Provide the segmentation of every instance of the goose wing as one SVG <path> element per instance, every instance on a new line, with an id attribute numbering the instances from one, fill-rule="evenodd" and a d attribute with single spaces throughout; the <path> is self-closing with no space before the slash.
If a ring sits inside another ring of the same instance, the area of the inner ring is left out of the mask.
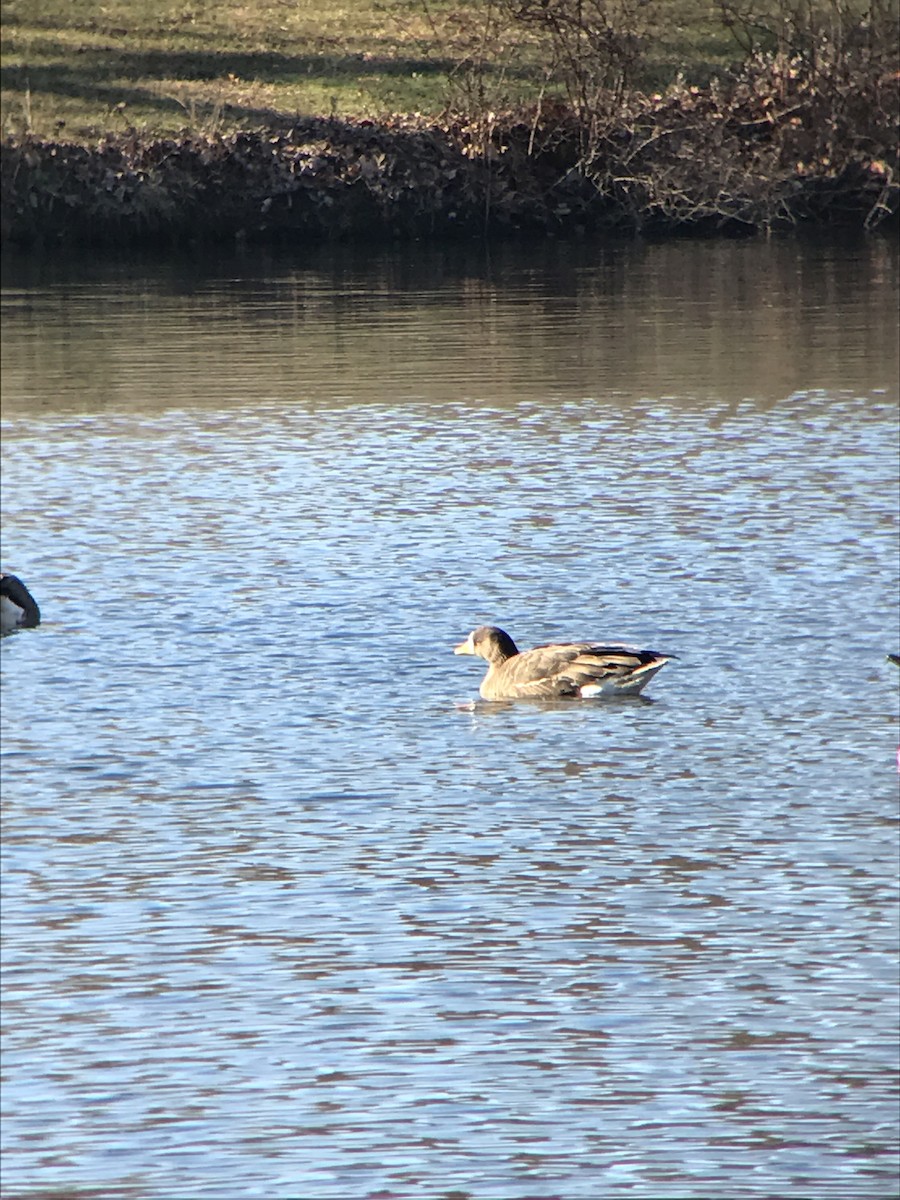
<path id="1" fill-rule="evenodd" d="M 550 697 L 576 694 L 577 686 L 568 673 L 569 669 L 581 653 L 590 650 L 590 643 L 573 643 L 569 644 L 549 644 L 525 651 L 506 661 L 497 673 L 503 677 L 503 686 L 520 695 L 534 697 Z"/>
<path id="2" fill-rule="evenodd" d="M 565 644 L 548 644 L 520 654 L 504 664 L 505 682 L 513 686 L 518 695 L 536 697 L 557 697 L 579 695 L 582 687 L 607 683 L 611 685 L 632 681 L 648 670 L 657 670 L 669 657 L 656 652 L 619 644 L 580 642 Z"/>

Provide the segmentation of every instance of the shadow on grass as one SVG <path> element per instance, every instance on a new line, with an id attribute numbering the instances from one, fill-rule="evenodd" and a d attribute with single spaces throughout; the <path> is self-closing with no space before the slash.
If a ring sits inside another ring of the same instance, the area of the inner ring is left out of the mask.
<path id="1" fill-rule="evenodd" d="M 77 82 L 88 96 L 91 86 L 101 80 L 119 77 L 193 81 L 211 81 L 233 75 L 248 82 L 279 83 L 339 76 L 407 76 L 411 74 L 446 74 L 458 66 L 456 60 L 447 58 L 433 59 L 398 58 L 387 54 L 303 54 L 171 51 L 123 52 L 116 48 L 92 48 L 77 52 L 77 66 L 70 47 L 55 42 L 41 48 L 41 56 L 59 58 L 60 62 L 5 67 L 0 73 L 4 86 L 18 88 L 29 78 L 33 87 L 38 77 L 67 78 Z M 16 47 L 14 39 L 6 38 L 5 46 L 6 55 L 34 53 L 34 47 Z"/>
<path id="2" fill-rule="evenodd" d="M 453 59 L 398 59 L 386 53 L 360 54 L 331 53 L 290 55 L 280 53 L 172 52 L 124 53 L 115 48 L 86 50 L 74 56 L 70 49 L 57 42 L 41 51 L 41 57 L 56 58 L 53 62 L 0 68 L 0 83 L 7 94 L 54 96 L 98 109 L 97 117 L 118 105 L 137 106 L 164 114 L 186 113 L 185 98 L 176 94 L 181 84 L 206 83 L 230 90 L 255 85 L 301 88 L 313 84 L 334 88 L 355 81 L 377 85 L 378 80 L 407 80 L 416 76 L 433 80 L 437 89 L 460 65 Z M 273 120 L 283 122 L 286 114 L 296 110 L 288 100 L 282 111 L 230 102 L 224 95 L 192 98 L 199 106 L 220 103 L 229 122 L 269 123 Z M 505 73 L 526 81 L 531 74 L 524 70 Z M 6 53 L 11 56 L 16 50 L 12 39 L 6 38 Z M 485 76 L 499 74 L 499 68 L 484 67 Z"/>
<path id="3" fill-rule="evenodd" d="M 396 59 L 386 53 L 360 54 L 312 54 L 290 55 L 278 53 L 175 52 L 123 53 L 116 49 L 88 49 L 73 57 L 71 50 L 55 42 L 52 50 L 41 54 L 59 61 L 1 68 L 0 79 L 8 104 L 17 94 L 55 98 L 96 110 L 92 118 L 86 110 L 84 120 L 103 123 L 104 115 L 118 106 L 158 114 L 170 124 L 194 124 L 199 113 L 215 107 L 226 126 L 278 126 L 294 118 L 303 100 L 286 94 L 267 97 L 282 107 L 248 105 L 249 96 L 231 101 L 227 95 L 255 85 L 299 89 L 313 85 L 338 91 L 344 85 L 355 83 L 378 94 L 378 81 L 408 81 L 416 76 L 434 83 L 436 109 L 442 108 L 446 84 L 460 64 L 452 59 Z M 188 96 L 180 94 L 181 87 L 194 83 L 221 89 L 221 95 Z M 514 79 L 527 88 L 532 73 L 524 69 L 505 73 L 507 80 Z M 484 77 L 500 76 L 500 68 L 484 67 Z M 7 38 L 6 53 L 14 53 Z"/>

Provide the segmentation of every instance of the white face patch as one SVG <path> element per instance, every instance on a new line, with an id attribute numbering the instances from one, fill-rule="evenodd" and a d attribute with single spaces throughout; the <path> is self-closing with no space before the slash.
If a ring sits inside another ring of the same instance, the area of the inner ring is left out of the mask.
<path id="1" fill-rule="evenodd" d="M 14 603 L 6 596 L 0 596 L 0 627 L 4 633 L 18 627 L 24 614 L 24 610 Z"/>
<path id="2" fill-rule="evenodd" d="M 476 653 L 473 640 L 473 635 L 471 632 L 466 641 L 458 645 L 454 649 L 454 654 L 459 655 L 475 655 Z"/>

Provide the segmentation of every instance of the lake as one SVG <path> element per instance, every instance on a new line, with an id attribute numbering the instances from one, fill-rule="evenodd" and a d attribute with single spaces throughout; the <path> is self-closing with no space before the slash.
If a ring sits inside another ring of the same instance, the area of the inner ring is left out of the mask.
<path id="1" fill-rule="evenodd" d="M 507 1200 L 885 1198 L 898 1188 L 898 682 L 898 496 L 897 243 L 873 240 L 416 248 L 114 258 L 4 257 L 2 562 L 35 593 L 44 623 L 3 639 L 3 1161 L 8 1196 Z M 480 623 L 499 623 L 524 647 L 553 640 L 616 639 L 675 654 L 639 699 L 548 704 L 479 702 L 483 663 L 451 652 Z"/>

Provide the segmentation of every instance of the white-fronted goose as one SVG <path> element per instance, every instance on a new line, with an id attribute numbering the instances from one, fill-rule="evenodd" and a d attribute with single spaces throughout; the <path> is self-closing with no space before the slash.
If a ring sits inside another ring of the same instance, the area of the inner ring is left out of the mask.
<path id="1" fill-rule="evenodd" d="M 603 696 L 636 695 L 666 662 L 674 656 L 613 643 L 592 643 L 550 644 L 519 652 L 511 637 L 499 627 L 483 626 L 474 630 L 464 642 L 454 648 L 454 653 L 479 656 L 487 661 L 488 669 L 480 687 L 480 694 L 485 700 L 589 698 Z"/>
<path id="2" fill-rule="evenodd" d="M 21 580 L 16 576 L 0 572 L 0 635 L 10 633 L 18 628 L 38 626 L 41 620 L 39 607 Z"/>

